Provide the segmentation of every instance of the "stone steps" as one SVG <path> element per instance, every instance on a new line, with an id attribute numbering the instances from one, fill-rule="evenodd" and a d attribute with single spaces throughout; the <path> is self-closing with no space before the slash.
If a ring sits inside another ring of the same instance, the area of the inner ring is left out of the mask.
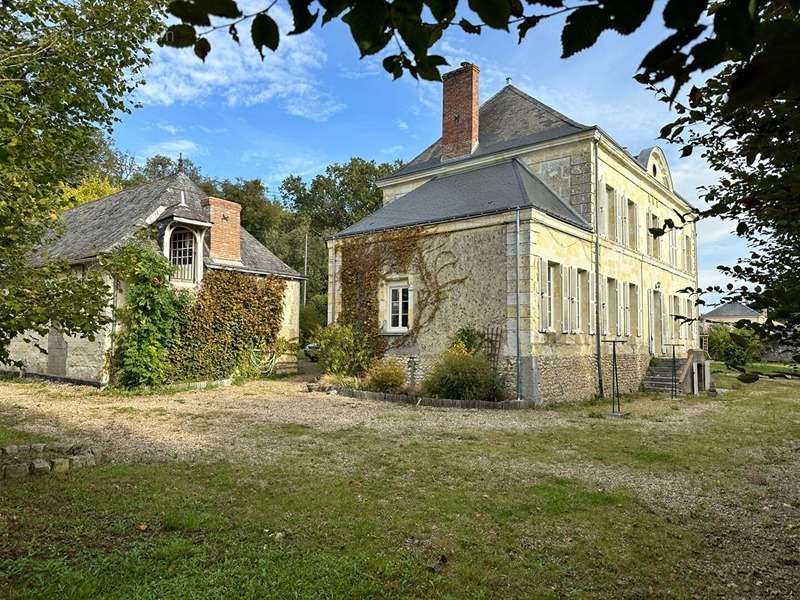
<path id="1" fill-rule="evenodd" d="M 681 389 L 681 383 L 678 379 L 686 363 L 686 359 L 680 359 L 676 360 L 674 366 L 672 359 L 656 359 L 651 364 L 645 377 L 642 382 L 642 389 L 646 390 L 662 392 L 670 392 L 672 388 L 673 367 L 676 378 L 676 386 L 679 393 Z"/>

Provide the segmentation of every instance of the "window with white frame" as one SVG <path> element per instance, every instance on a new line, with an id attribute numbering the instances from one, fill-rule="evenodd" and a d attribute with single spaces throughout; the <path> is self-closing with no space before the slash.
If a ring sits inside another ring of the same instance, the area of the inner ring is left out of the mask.
<path id="1" fill-rule="evenodd" d="M 408 331 L 409 327 L 411 306 L 411 294 L 409 285 L 406 283 L 393 283 L 388 285 L 388 307 L 387 305 L 388 324 L 387 331 L 392 332 L 403 332 Z"/>
<path id="2" fill-rule="evenodd" d="M 169 248 L 170 252 L 170 261 L 174 268 L 174 272 L 172 276 L 172 280 L 184 282 L 194 282 L 196 277 L 195 260 L 195 236 L 193 232 L 184 228 L 176 228 L 171 232 Z"/>

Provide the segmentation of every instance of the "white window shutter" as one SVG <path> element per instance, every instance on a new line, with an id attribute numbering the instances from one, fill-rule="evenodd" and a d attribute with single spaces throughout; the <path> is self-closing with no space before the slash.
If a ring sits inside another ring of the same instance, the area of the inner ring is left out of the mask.
<path id="1" fill-rule="evenodd" d="M 627 337 L 631 335 L 631 301 L 630 295 L 631 295 L 629 283 L 625 283 L 623 287 L 624 308 L 625 312 L 625 324 L 624 333 Z"/>
<path id="2" fill-rule="evenodd" d="M 547 276 L 546 272 L 547 266 L 546 262 L 539 256 L 534 257 L 538 275 L 539 295 L 539 331 L 546 331 L 547 319 L 546 311 L 547 309 L 546 295 L 547 291 Z"/>
<path id="3" fill-rule="evenodd" d="M 636 309 L 638 317 L 637 330 L 637 336 L 641 338 L 644 326 L 643 317 L 643 307 L 644 299 L 642 295 L 644 291 L 637 285 L 636 304 L 635 311 Z"/>
<path id="4" fill-rule="evenodd" d="M 622 291 L 623 285 L 621 281 L 616 281 L 616 297 L 617 319 L 616 335 L 621 336 L 624 331 L 624 300 Z"/>
<path id="5" fill-rule="evenodd" d="M 654 255 L 653 248 L 653 236 L 649 233 L 649 229 L 652 219 L 649 209 L 646 213 L 646 218 L 644 230 L 644 233 L 646 241 L 646 253 L 650 256 Z"/>
<path id="6" fill-rule="evenodd" d="M 608 286 L 606 278 L 604 276 L 600 276 L 599 280 L 600 292 L 600 300 L 601 304 L 600 309 L 600 331 L 602 335 L 608 335 L 608 309 L 607 296 Z"/>
<path id="7" fill-rule="evenodd" d="M 599 188 L 598 193 L 598 216 L 597 231 L 599 235 L 607 235 L 607 228 L 608 196 L 605 184 L 601 178 L 598 184 Z"/>
<path id="8" fill-rule="evenodd" d="M 569 333 L 570 329 L 570 279 L 570 268 L 562 265 L 560 268 L 561 282 L 561 329 L 562 333 Z"/>
<path id="9" fill-rule="evenodd" d="M 616 209 L 615 215 L 616 219 L 616 238 L 617 242 L 624 245 L 624 226 L 625 218 L 624 220 L 625 198 L 619 193 L 615 195 Z"/>
<path id="10" fill-rule="evenodd" d="M 572 296 L 571 304 L 572 308 L 571 331 L 574 333 L 579 332 L 580 326 L 581 306 L 579 301 L 580 291 L 580 282 L 578 269 L 574 267 L 571 268 Z"/>
<path id="11" fill-rule="evenodd" d="M 654 303 L 654 297 L 653 290 L 649 289 L 647 291 L 648 317 L 648 347 L 651 354 L 655 354 L 655 347 L 654 340 L 655 326 Z"/>
<path id="12" fill-rule="evenodd" d="M 632 204 L 633 211 L 632 215 L 633 219 L 633 247 L 636 251 L 640 250 L 639 238 L 640 234 L 639 227 L 639 210 L 637 204 Z"/>
<path id="13" fill-rule="evenodd" d="M 596 327 L 596 284 L 595 273 L 590 271 L 588 275 L 589 277 L 589 326 L 589 333 L 594 336 Z"/>

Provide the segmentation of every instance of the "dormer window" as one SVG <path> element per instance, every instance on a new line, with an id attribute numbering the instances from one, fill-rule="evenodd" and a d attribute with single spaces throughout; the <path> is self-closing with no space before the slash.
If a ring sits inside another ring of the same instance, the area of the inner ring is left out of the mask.
<path id="1" fill-rule="evenodd" d="M 653 164 L 652 167 L 652 171 L 653 177 L 657 177 L 658 175 L 658 169 L 656 164 Z"/>
<path id="2" fill-rule="evenodd" d="M 196 273 L 195 264 L 195 237 L 194 233 L 184 228 L 176 228 L 171 232 L 170 241 L 170 260 L 175 270 L 171 280 L 191 283 L 195 282 Z"/>

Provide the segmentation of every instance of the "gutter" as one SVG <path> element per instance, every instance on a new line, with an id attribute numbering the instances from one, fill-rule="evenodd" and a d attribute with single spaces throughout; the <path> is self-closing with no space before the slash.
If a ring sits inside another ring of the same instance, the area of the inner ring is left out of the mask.
<path id="1" fill-rule="evenodd" d="M 428 226 L 455 222 L 488 216 L 492 216 L 506 213 L 510 213 L 523 208 L 528 208 L 539 212 L 573 227 L 589 232 L 592 232 L 591 227 L 586 227 L 567 220 L 561 216 L 533 205 L 513 208 L 502 208 L 489 211 L 485 211 L 435 220 L 417 222 L 394 226 L 390 226 L 344 234 L 339 234 L 326 238 L 325 241 L 332 241 L 336 239 L 381 233 L 396 230 L 421 226 Z"/>

